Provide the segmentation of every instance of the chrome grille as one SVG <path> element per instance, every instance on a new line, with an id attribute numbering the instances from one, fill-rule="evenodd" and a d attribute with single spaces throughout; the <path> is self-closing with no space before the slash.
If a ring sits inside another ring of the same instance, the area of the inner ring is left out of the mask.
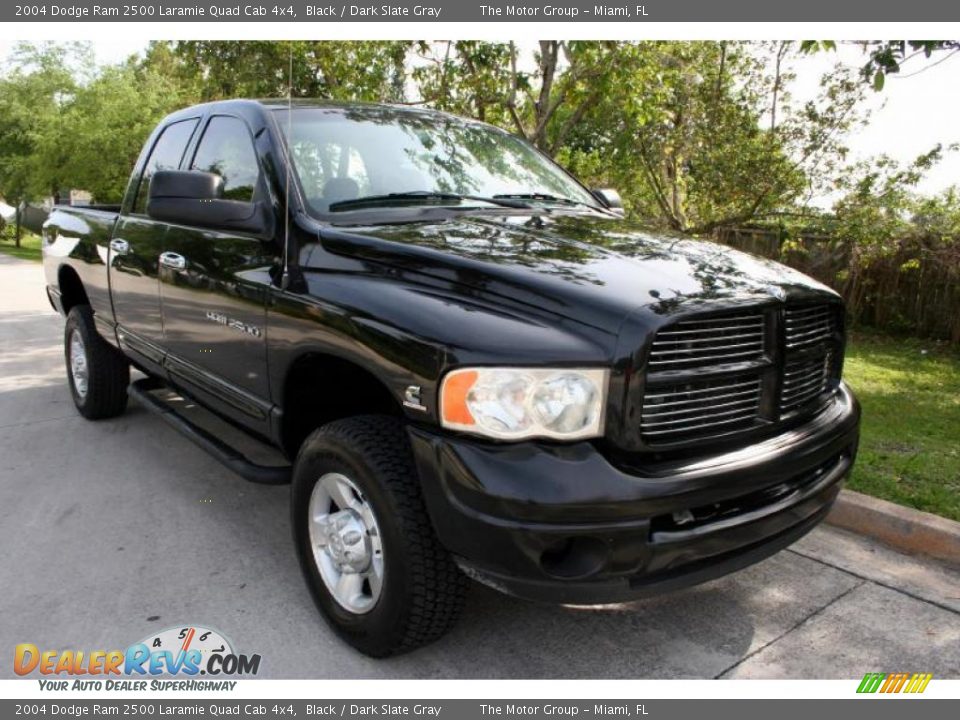
<path id="1" fill-rule="evenodd" d="M 779 405 L 781 414 L 793 412 L 812 402 L 830 388 L 833 375 L 835 338 L 838 330 L 838 314 L 835 306 L 819 304 L 787 307 L 784 312 L 785 365 Z"/>
<path id="2" fill-rule="evenodd" d="M 788 308 L 784 312 L 785 324 L 785 335 L 786 349 L 789 356 L 790 351 L 814 347 L 821 345 L 833 339 L 836 329 L 836 313 L 832 307 L 825 305 L 813 305 Z"/>
<path id="3" fill-rule="evenodd" d="M 840 307 L 829 303 L 777 306 L 769 305 L 680 320 L 659 330 L 650 347 L 640 415 L 639 432 L 645 443 L 654 447 L 690 444 L 703 439 L 740 433 L 763 426 L 772 426 L 783 418 L 818 408 L 836 385 L 836 377 L 842 355 Z"/>
<path id="4" fill-rule="evenodd" d="M 790 412 L 802 406 L 815 398 L 828 389 L 831 377 L 832 353 L 828 352 L 820 358 L 788 360 L 785 366 L 780 404 L 781 413 Z"/>
<path id="5" fill-rule="evenodd" d="M 752 425 L 757 417 L 761 396 L 760 379 L 756 376 L 740 376 L 713 380 L 695 380 L 653 387 L 645 394 L 641 423 L 641 433 L 652 440 L 663 442 L 700 434 L 712 434 L 718 430 L 727 431 Z"/>
<path id="6" fill-rule="evenodd" d="M 658 333 L 653 343 L 648 364 L 651 372 L 692 369 L 700 366 L 744 362 L 760 359 L 764 352 L 764 317 L 761 311 L 730 313 L 723 315 L 681 321 Z"/>

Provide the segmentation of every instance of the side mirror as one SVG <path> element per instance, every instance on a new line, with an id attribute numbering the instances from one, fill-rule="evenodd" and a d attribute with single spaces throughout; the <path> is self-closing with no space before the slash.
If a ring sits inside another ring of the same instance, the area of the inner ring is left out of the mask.
<path id="1" fill-rule="evenodd" d="M 615 213 L 620 215 L 624 215 L 624 209 L 622 200 L 617 190 L 608 188 L 596 189 L 592 190 L 592 194 L 598 199 L 603 206 Z"/>
<path id="2" fill-rule="evenodd" d="M 148 216 L 158 221 L 191 226 L 264 235 L 268 225 L 265 211 L 261 203 L 222 199 L 223 180 L 218 174 L 198 171 L 157 171 L 150 178 L 147 212 Z"/>

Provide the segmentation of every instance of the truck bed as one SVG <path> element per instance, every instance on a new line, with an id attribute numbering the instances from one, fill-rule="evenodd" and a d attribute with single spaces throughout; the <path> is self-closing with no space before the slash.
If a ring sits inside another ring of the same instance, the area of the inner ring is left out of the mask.
<path id="1" fill-rule="evenodd" d="M 42 226 L 44 272 L 54 305 L 58 300 L 53 296 L 57 288 L 63 289 L 71 286 L 63 281 L 63 276 L 73 271 L 80 281 L 96 318 L 112 326 L 113 317 L 109 294 L 108 277 L 109 245 L 120 210 L 111 206 L 89 207 L 56 206 Z"/>

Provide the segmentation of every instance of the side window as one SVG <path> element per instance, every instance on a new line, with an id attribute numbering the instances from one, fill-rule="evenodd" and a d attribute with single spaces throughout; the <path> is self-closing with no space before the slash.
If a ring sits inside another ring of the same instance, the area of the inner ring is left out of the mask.
<path id="1" fill-rule="evenodd" d="M 256 155 L 249 132 L 244 122 L 237 118 L 225 116 L 215 116 L 210 120 L 202 137 L 190 169 L 216 173 L 223 178 L 224 198 L 250 202 L 253 197 L 259 175 L 259 168 Z"/>
<path id="2" fill-rule="evenodd" d="M 139 214 L 145 214 L 149 191 L 150 178 L 155 171 L 162 170 L 174 170 L 178 169 L 190 139 L 199 121 L 197 118 L 173 123 L 164 128 L 156 142 L 144 167 L 132 212 Z"/>

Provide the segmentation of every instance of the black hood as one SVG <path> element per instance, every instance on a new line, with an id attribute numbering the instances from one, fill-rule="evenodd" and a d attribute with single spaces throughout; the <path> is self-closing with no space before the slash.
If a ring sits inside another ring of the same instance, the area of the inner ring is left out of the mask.
<path id="1" fill-rule="evenodd" d="M 786 266 L 714 243 L 653 233 L 630 222 L 587 214 L 525 215 L 457 215 L 451 219 L 359 227 L 326 227 L 321 232 L 322 245 L 328 251 L 449 280 L 469 292 L 503 296 L 610 330 L 629 312 L 642 307 L 656 314 L 668 315 L 800 293 L 836 296 L 825 286 Z M 310 253 L 305 254 L 302 263 L 310 266 Z"/>

